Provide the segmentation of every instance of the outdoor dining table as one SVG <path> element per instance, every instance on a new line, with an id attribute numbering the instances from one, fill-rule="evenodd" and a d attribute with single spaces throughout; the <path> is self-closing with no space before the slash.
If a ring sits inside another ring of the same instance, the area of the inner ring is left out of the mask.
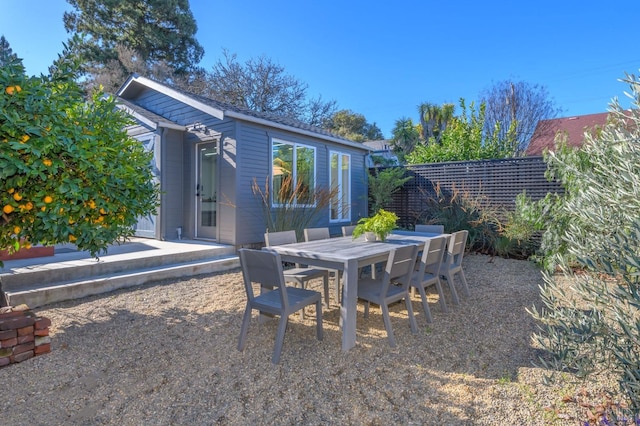
<path id="1" fill-rule="evenodd" d="M 276 246 L 271 246 L 264 248 L 279 253 L 283 261 L 298 263 L 339 270 L 343 271 L 343 294 L 340 311 L 340 325 L 342 329 L 342 351 L 347 351 L 356 345 L 356 324 L 358 273 L 359 268 L 377 263 L 386 261 L 391 250 L 408 245 L 422 246 L 429 239 L 443 234 L 420 233 L 407 231 L 398 231 L 390 234 L 385 241 L 366 241 L 362 236 L 354 239 L 350 236 L 334 238 Z"/>

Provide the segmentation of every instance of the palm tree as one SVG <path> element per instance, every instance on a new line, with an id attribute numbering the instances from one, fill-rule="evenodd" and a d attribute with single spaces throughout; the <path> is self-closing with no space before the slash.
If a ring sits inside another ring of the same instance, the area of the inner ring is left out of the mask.
<path id="1" fill-rule="evenodd" d="M 448 104 L 446 103 L 441 106 L 430 103 L 423 103 L 418 106 L 418 110 L 420 118 L 421 129 L 421 137 L 427 145 L 433 137 L 436 143 L 439 143 L 442 132 L 444 131 L 448 123 L 453 117 L 455 108 L 453 104 Z"/>

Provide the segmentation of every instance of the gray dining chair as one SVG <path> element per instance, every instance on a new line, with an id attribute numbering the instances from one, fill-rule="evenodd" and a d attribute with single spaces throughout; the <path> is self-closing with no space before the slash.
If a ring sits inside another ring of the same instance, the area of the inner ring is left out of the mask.
<path id="1" fill-rule="evenodd" d="M 444 225 L 432 225 L 420 224 L 416 224 L 414 230 L 417 232 L 434 233 L 439 234 L 443 234 L 444 232 Z"/>
<path id="2" fill-rule="evenodd" d="M 330 239 L 330 232 L 328 227 L 320 227 L 316 228 L 305 228 L 303 232 L 304 233 L 305 241 L 312 241 L 326 239 Z M 334 269 L 327 268 L 329 274 L 329 278 L 334 280 L 335 288 L 335 297 L 338 304 L 340 304 L 341 299 L 340 282 L 341 271 Z"/>
<path id="3" fill-rule="evenodd" d="M 322 301 L 320 292 L 305 289 L 286 286 L 280 255 L 274 252 L 263 250 L 239 249 L 239 254 L 247 300 L 242 323 L 238 346 L 238 351 L 243 351 L 245 347 L 249 324 L 250 324 L 253 310 L 280 317 L 272 357 L 272 363 L 279 364 L 284 338 L 289 316 L 307 306 L 315 304 L 316 312 L 316 333 L 318 341 L 323 339 L 322 315 Z M 255 295 L 253 289 L 253 284 L 260 284 L 261 294 Z"/>
<path id="4" fill-rule="evenodd" d="M 452 233 L 447 244 L 447 250 L 440 271 L 440 275 L 445 277 L 449 286 L 454 304 L 459 304 L 459 300 L 454 281 L 455 276 L 459 275 L 462 283 L 465 296 L 470 296 L 468 285 L 462 266 L 462 262 L 467 244 L 468 234 L 468 230 L 463 230 Z"/>
<path id="5" fill-rule="evenodd" d="M 348 236 L 352 236 L 353 232 L 356 227 L 356 225 L 348 225 L 346 226 L 342 226 L 342 234 L 344 237 Z"/>
<path id="6" fill-rule="evenodd" d="M 410 326 L 412 333 L 417 333 L 417 326 L 409 294 L 409 284 L 416 260 L 418 246 L 409 245 L 404 247 L 393 249 L 389 254 L 384 272 L 380 278 L 369 277 L 359 279 L 357 292 L 358 298 L 366 302 L 364 316 L 368 317 L 370 303 L 380 305 L 387 334 L 389 345 L 394 348 L 396 344 L 389 312 L 389 305 L 404 299 L 407 308 Z"/>
<path id="7" fill-rule="evenodd" d="M 446 251 L 446 247 L 448 238 L 444 236 L 433 238 L 426 241 L 419 258 L 416 263 L 416 267 L 411 277 L 410 286 L 411 290 L 416 290 L 420 293 L 421 300 L 427 323 L 431 323 L 433 321 L 426 294 L 426 288 L 435 285 L 439 294 L 439 302 L 443 313 L 448 311 L 444 297 L 443 289 L 440 279 L 440 269 Z"/>
<path id="8" fill-rule="evenodd" d="M 292 268 L 288 268 L 284 270 L 285 281 L 299 285 L 301 288 L 305 288 L 307 283 L 312 280 L 322 278 L 324 291 L 325 306 L 329 307 L 329 270 L 317 267 L 309 267 L 297 264 Z M 277 245 L 291 244 L 297 242 L 296 234 L 293 229 L 288 231 L 269 232 L 264 234 L 266 247 Z M 301 315 L 304 317 L 304 310 Z"/>

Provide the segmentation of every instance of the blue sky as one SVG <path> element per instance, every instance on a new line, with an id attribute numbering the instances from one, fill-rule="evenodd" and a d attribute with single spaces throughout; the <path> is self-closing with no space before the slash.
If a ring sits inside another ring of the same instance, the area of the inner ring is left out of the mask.
<path id="1" fill-rule="evenodd" d="M 283 66 L 288 74 L 307 84 L 309 95 L 337 101 L 339 107 L 363 114 L 369 122 L 375 122 L 388 138 L 397 118 L 408 117 L 418 121 L 417 106 L 423 102 L 457 104 L 461 96 L 468 102 L 478 100 L 481 91 L 498 81 L 509 79 L 544 85 L 565 116 L 605 112 L 612 98 L 618 97 L 624 107 L 630 106 L 623 93 L 628 90 L 627 85 L 618 81 L 626 73 L 639 74 L 640 52 L 637 41 L 637 19 L 640 15 L 640 1 L 583 2 L 570 0 L 513 1 L 402 1 L 394 2 L 278 0 L 268 2 L 239 0 L 191 0 L 191 9 L 198 23 L 197 39 L 206 51 L 201 65 L 208 69 L 221 57 L 223 48 L 237 54 L 240 61 L 264 55 Z M 69 38 L 62 25 L 63 11 L 70 8 L 65 0 L 1 0 L 0 33 L 6 37 L 15 53 L 23 59 L 28 74 L 47 73 L 47 68 L 62 50 L 62 43 Z"/>

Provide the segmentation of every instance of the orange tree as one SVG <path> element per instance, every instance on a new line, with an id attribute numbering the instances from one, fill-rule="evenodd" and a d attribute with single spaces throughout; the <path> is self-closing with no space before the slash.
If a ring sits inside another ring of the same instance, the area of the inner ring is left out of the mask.
<path id="1" fill-rule="evenodd" d="M 64 52 L 54 64 L 48 76 L 28 77 L 20 60 L 13 61 L 0 68 L 0 205 L 2 216 L 0 220 L 0 249 L 6 249 L 10 252 L 39 243 L 48 245 L 70 242 L 96 256 L 107 249 L 108 244 L 133 234 L 133 227 L 139 217 L 153 213 L 157 204 L 158 192 L 150 165 L 151 157 L 136 140 L 127 135 L 125 128 L 131 123 L 129 117 L 115 107 L 115 100 L 96 92 L 88 100 L 76 81 L 79 60 Z"/>

